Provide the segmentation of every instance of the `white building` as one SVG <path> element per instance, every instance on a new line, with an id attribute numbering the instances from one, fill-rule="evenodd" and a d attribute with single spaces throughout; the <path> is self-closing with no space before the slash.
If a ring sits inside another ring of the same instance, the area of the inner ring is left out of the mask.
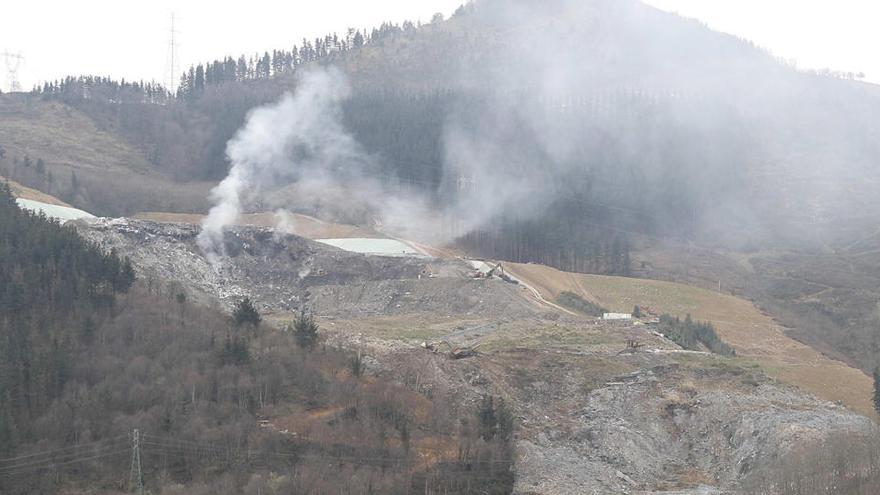
<path id="1" fill-rule="evenodd" d="M 605 320 L 632 320 L 632 314 L 617 313 L 604 313 L 602 319 Z"/>

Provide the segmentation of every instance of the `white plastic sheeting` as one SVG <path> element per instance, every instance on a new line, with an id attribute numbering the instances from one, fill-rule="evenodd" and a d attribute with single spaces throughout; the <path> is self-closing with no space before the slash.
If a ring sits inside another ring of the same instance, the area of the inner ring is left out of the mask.
<path id="1" fill-rule="evenodd" d="M 95 216 L 87 212 L 74 208 L 54 205 L 32 200 L 19 198 L 15 200 L 20 208 L 32 211 L 37 213 L 42 212 L 48 217 L 56 219 L 63 223 L 69 220 L 74 220 L 84 218 L 96 218 Z"/>
<path id="2" fill-rule="evenodd" d="M 420 256 L 420 253 L 406 243 L 393 239 L 351 238 L 344 238 L 340 239 L 316 239 L 317 242 L 336 247 L 343 250 L 363 254 L 389 256 Z"/>

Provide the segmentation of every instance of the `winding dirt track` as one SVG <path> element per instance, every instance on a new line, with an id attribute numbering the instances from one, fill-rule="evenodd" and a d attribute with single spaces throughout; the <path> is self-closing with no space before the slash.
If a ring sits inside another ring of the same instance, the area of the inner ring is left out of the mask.
<path id="1" fill-rule="evenodd" d="M 689 314 L 696 320 L 712 322 L 722 339 L 735 348 L 739 357 L 753 361 L 770 374 L 785 382 L 793 384 L 825 400 L 841 401 L 848 407 L 861 414 L 876 418 L 872 403 L 873 384 L 871 378 L 859 370 L 827 357 L 814 349 L 787 336 L 779 325 L 769 316 L 762 313 L 750 302 L 731 296 L 693 287 L 662 281 L 568 273 L 542 265 L 505 263 L 506 271 L 540 291 L 545 299 L 552 300 L 563 291 L 570 291 L 613 311 L 630 312 L 635 305 L 649 306 L 660 312 L 681 316 Z"/>

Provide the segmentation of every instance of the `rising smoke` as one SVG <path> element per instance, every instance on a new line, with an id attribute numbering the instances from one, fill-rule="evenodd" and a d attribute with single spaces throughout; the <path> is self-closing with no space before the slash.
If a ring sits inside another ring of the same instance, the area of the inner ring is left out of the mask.
<path id="1" fill-rule="evenodd" d="M 445 117 L 442 202 L 431 205 L 414 192 L 374 172 L 381 168 L 343 126 L 341 105 L 352 92 L 342 73 L 333 69 L 306 72 L 294 94 L 284 96 L 278 103 L 254 110 L 227 148 L 232 167 L 228 177 L 211 193 L 215 205 L 204 222 L 199 244 L 213 261 L 223 255 L 223 230 L 265 197 L 265 193 L 294 185 L 298 195 L 357 212 L 356 219 L 368 218 L 390 233 L 430 242 L 442 242 L 514 214 L 519 221 L 539 218 L 560 198 L 598 205 L 597 211 L 612 204 L 617 219 L 639 214 L 639 228 L 660 226 L 668 232 L 682 226 L 695 230 L 725 232 L 732 244 L 753 235 L 777 235 L 785 226 L 799 236 L 818 231 L 785 220 L 833 218 L 828 204 L 850 209 L 855 193 L 840 194 L 859 185 L 857 165 L 870 166 L 876 134 L 868 135 L 851 115 L 864 115 L 858 92 L 836 93 L 835 103 L 826 103 L 824 84 L 794 72 L 751 45 L 630 0 L 482 0 L 472 4 L 458 29 L 482 34 L 487 46 L 475 47 L 468 38 L 447 57 L 436 90 L 476 96 L 452 102 Z M 412 73 L 398 74 L 379 63 L 390 89 Z M 282 212 L 277 217 L 286 232 L 297 228 Z M 457 219 L 454 233 L 439 227 L 447 217 Z M 838 123 L 831 130 L 821 123 L 830 115 Z M 852 157 L 839 153 L 840 148 L 852 150 Z"/>
<path id="2" fill-rule="evenodd" d="M 287 94 L 276 104 L 255 109 L 249 114 L 246 124 L 227 145 L 227 154 L 232 166 L 228 175 L 210 194 L 215 204 L 203 222 L 198 244 L 214 264 L 224 253 L 224 229 L 236 222 L 245 207 L 256 199 L 270 187 L 276 187 L 305 178 L 317 182 L 332 180 L 334 174 L 347 175 L 359 175 L 366 164 L 360 147 L 342 127 L 339 120 L 339 104 L 351 91 L 339 73 L 334 71 L 312 71 L 304 75 L 295 94 Z"/>
<path id="3" fill-rule="evenodd" d="M 227 145 L 227 154 L 232 166 L 228 175 L 210 194 L 214 205 L 203 222 L 198 244 L 213 265 L 225 255 L 224 230 L 234 224 L 245 210 L 261 202 L 266 194 L 296 184 L 298 192 L 331 198 L 341 203 L 356 198 L 361 207 L 373 212 L 383 225 L 398 232 L 407 232 L 409 226 L 418 225 L 429 210 L 418 198 L 387 180 L 381 181 L 368 173 L 375 168 L 375 161 L 347 131 L 342 123 L 341 104 L 350 94 L 351 89 L 344 75 L 336 69 L 317 69 L 306 72 L 301 78 L 295 93 L 284 95 L 279 102 L 252 110 L 244 126 Z M 275 219 L 284 231 L 296 231 L 295 221 L 283 210 L 276 210 Z"/>
<path id="4" fill-rule="evenodd" d="M 704 242 L 740 247 L 750 240 L 799 244 L 827 237 L 827 228 L 845 223 L 835 220 L 865 207 L 866 184 L 877 180 L 877 129 L 863 124 L 880 106 L 880 98 L 850 84 L 799 73 L 752 44 L 632 0 L 480 0 L 471 4 L 467 18 L 460 19 L 456 29 L 482 33 L 485 47 L 454 65 L 445 84 L 468 94 L 481 93 L 481 101 L 452 109 L 445 132 L 446 178 L 469 177 L 480 185 L 479 193 L 459 198 L 457 206 L 476 228 L 504 215 L 540 217 L 553 202 L 565 197 L 613 219 L 617 226 L 666 235 L 679 233 Z M 474 44 L 461 47 L 469 56 Z M 880 205 L 870 201 L 872 212 Z"/>

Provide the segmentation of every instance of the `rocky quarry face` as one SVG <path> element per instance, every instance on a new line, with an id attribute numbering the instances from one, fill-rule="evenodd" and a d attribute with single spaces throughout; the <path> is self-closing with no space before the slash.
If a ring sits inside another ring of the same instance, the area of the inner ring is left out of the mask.
<path id="1" fill-rule="evenodd" d="M 757 468 L 774 463 L 794 450 L 832 436 L 864 437 L 878 434 L 873 421 L 778 382 L 746 363 L 703 353 L 685 353 L 641 326 L 602 323 L 592 319 L 563 314 L 532 299 L 522 287 L 497 279 L 471 279 L 469 265 L 462 260 L 369 256 L 346 252 L 299 237 L 257 228 L 236 228 L 226 234 L 226 258 L 219 267 L 209 264 L 195 244 L 199 227 L 124 219 L 77 222 L 76 226 L 88 239 L 131 258 L 142 279 L 175 283 L 204 304 L 218 304 L 227 309 L 245 295 L 254 299 L 265 314 L 288 314 L 306 305 L 322 318 L 333 320 L 335 330 L 329 337 L 342 343 L 363 343 L 353 334 L 365 321 L 378 319 L 393 327 L 395 321 L 442 322 L 453 329 L 455 321 L 467 321 L 448 337 L 495 338 L 500 343 L 472 359 L 454 360 L 421 349 L 415 339 L 395 337 L 393 346 L 375 346 L 372 371 L 399 378 L 416 369 L 423 388 L 439 383 L 455 392 L 459 408 L 470 407 L 485 393 L 503 397 L 515 412 L 518 428 L 517 493 L 566 494 L 670 493 L 744 493 L 742 483 Z M 556 342 L 527 340 L 529 329 L 550 326 L 583 337 L 581 346 L 560 348 Z M 619 353 L 633 335 L 652 344 L 654 352 Z M 504 341 L 512 330 L 520 332 Z"/>

